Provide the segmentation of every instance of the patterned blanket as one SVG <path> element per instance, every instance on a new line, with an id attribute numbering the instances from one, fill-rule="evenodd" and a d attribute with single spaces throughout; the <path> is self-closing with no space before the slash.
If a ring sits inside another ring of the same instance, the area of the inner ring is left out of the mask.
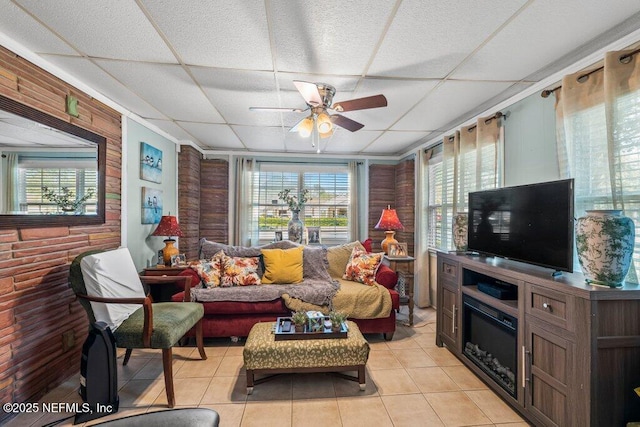
<path id="1" fill-rule="evenodd" d="M 332 306 L 324 305 L 313 305 L 289 295 L 283 295 L 283 299 L 287 307 L 293 311 L 303 310 L 307 311 L 311 310 L 320 311 L 326 314 L 332 309 L 347 314 L 350 318 L 363 319 L 367 319 L 384 318 L 389 316 L 392 309 L 392 300 L 389 291 L 384 287 L 376 283 L 372 287 L 351 281 L 339 279 L 340 289 L 333 299 Z"/>
<path id="2" fill-rule="evenodd" d="M 338 291 L 340 287 L 339 283 L 333 279 L 331 282 L 311 279 L 305 279 L 303 282 L 295 284 L 267 284 L 244 286 L 222 287 L 191 289 L 191 300 L 201 302 L 228 301 L 248 302 L 269 301 L 280 298 L 285 294 L 305 302 L 316 305 L 331 305 L 333 298 Z"/>

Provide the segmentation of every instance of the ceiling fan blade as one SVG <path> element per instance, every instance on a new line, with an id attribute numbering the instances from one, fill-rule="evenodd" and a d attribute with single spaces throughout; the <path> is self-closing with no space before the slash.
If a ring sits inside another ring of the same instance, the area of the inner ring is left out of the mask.
<path id="1" fill-rule="evenodd" d="M 306 103 L 312 106 L 319 106 L 323 105 L 322 98 L 315 83 L 306 82 L 297 80 L 292 81 L 304 99 Z"/>
<path id="2" fill-rule="evenodd" d="M 249 110 L 253 111 L 282 112 L 303 112 L 309 109 L 291 108 L 269 107 L 249 107 Z"/>
<path id="3" fill-rule="evenodd" d="M 354 132 L 364 127 L 364 125 L 360 123 L 339 114 L 335 114 L 330 116 L 332 122 L 336 125 L 346 129 L 352 132 Z"/>
<path id="4" fill-rule="evenodd" d="M 349 100 L 336 103 L 331 108 L 336 111 L 341 112 L 383 107 L 387 106 L 387 99 L 383 94 L 378 95 Z"/>

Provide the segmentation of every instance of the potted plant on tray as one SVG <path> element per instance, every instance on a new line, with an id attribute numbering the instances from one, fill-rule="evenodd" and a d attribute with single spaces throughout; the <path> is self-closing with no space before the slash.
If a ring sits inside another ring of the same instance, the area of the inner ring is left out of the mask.
<path id="1" fill-rule="evenodd" d="M 329 314 L 329 317 L 331 321 L 332 327 L 332 331 L 334 332 L 338 332 L 341 330 L 342 324 L 347 318 L 347 315 L 343 313 L 335 311 L 331 311 Z"/>
<path id="2" fill-rule="evenodd" d="M 307 315 L 305 311 L 297 311 L 292 314 L 291 319 L 294 324 L 296 333 L 297 332 L 304 332 L 304 328 L 307 321 Z"/>

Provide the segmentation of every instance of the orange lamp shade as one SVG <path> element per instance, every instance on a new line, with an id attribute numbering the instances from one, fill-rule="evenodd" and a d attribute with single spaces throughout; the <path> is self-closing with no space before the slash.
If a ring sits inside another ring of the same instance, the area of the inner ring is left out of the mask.
<path id="1" fill-rule="evenodd" d="M 399 242 L 394 238 L 395 230 L 403 230 L 404 228 L 398 217 L 396 210 L 390 208 L 390 204 L 388 207 L 384 209 L 378 222 L 374 228 L 385 230 L 385 239 L 381 243 L 382 250 L 388 254 L 388 246 L 392 243 L 396 244 Z"/>
<path id="2" fill-rule="evenodd" d="M 166 215 L 168 216 L 162 216 L 157 228 L 152 234 L 154 236 L 167 236 L 167 239 L 164 240 L 165 246 L 163 250 L 163 259 L 165 266 L 171 266 L 171 257 L 179 254 L 179 250 L 174 246 L 175 240 L 172 236 L 180 237 L 184 236 L 180 228 L 176 216 Z"/>

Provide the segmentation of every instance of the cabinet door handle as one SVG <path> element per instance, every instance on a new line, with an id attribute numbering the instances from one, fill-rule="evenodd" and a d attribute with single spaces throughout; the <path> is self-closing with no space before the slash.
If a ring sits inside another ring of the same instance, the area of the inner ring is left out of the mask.
<path id="1" fill-rule="evenodd" d="M 550 304 L 546 302 L 545 301 L 542 305 L 542 306 L 545 310 L 552 311 L 552 307 L 551 304 Z"/>
<path id="2" fill-rule="evenodd" d="M 522 360 L 521 364 L 522 372 L 521 376 L 522 382 L 522 388 L 526 388 L 526 383 L 530 381 L 527 374 L 527 368 L 528 364 L 527 361 L 528 357 L 531 353 L 527 350 L 525 346 L 522 346 Z"/>
<path id="3" fill-rule="evenodd" d="M 453 316 L 452 327 L 452 335 L 455 335 L 457 327 L 457 308 L 455 304 L 452 307 Z"/>

